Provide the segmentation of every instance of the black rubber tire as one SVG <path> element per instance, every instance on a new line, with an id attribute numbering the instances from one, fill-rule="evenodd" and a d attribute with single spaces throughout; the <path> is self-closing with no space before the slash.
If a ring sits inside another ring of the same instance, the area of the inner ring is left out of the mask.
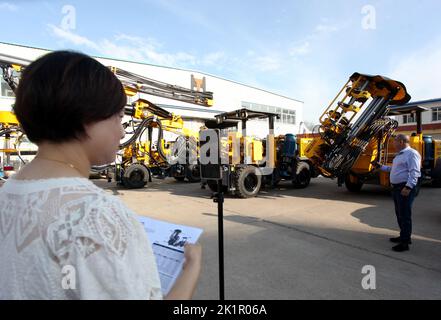
<path id="1" fill-rule="evenodd" d="M 299 162 L 297 166 L 296 173 L 296 177 L 293 181 L 294 188 L 301 189 L 308 187 L 310 183 L 311 179 L 311 172 L 309 164 L 305 162 Z"/>
<path id="2" fill-rule="evenodd" d="M 192 183 L 200 182 L 201 181 L 200 166 L 198 165 L 188 165 L 186 169 L 186 177 L 189 182 Z"/>
<path id="3" fill-rule="evenodd" d="M 149 172 L 147 168 L 143 165 L 138 163 L 134 163 L 136 164 L 131 164 L 128 168 L 124 170 L 124 173 L 122 178 L 122 182 L 125 187 L 129 189 L 137 189 L 142 188 L 147 185 L 147 181 L 149 180 Z"/>
<path id="4" fill-rule="evenodd" d="M 207 185 L 212 192 L 218 192 L 218 182 L 214 180 L 207 180 Z M 225 194 L 228 191 L 227 186 L 222 186 L 222 190 Z"/>
<path id="5" fill-rule="evenodd" d="M 181 170 L 186 168 L 180 168 L 179 173 L 178 170 L 178 166 L 181 167 L 181 165 L 175 164 L 170 167 L 170 176 L 174 178 L 177 181 L 182 182 L 185 180 L 185 176 Z"/>
<path id="6" fill-rule="evenodd" d="M 257 174 L 257 168 L 253 166 L 248 166 L 241 168 L 237 169 L 234 175 L 234 181 L 233 181 L 235 188 L 235 195 L 240 198 L 249 198 L 256 197 L 260 190 L 262 183 L 262 176 Z"/>
<path id="7" fill-rule="evenodd" d="M 363 184 L 364 183 L 360 182 L 354 183 L 350 181 L 350 174 L 348 174 L 345 179 L 345 185 L 348 191 L 356 193 L 361 191 Z"/>

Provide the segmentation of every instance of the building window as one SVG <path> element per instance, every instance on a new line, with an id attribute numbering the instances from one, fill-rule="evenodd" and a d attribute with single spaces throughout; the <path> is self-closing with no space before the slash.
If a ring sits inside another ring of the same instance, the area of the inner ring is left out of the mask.
<path id="1" fill-rule="evenodd" d="M 279 107 L 259 104 L 247 102 L 242 102 L 242 106 L 243 108 L 247 108 L 254 111 L 266 112 L 275 113 L 279 115 L 281 119 L 276 119 L 276 122 L 280 123 L 296 125 L 296 111 L 294 110 L 281 108 Z M 267 119 L 263 119 L 264 122 Z"/>
<path id="2" fill-rule="evenodd" d="M 437 107 L 432 109 L 432 121 L 441 121 L 441 107 Z"/>
<path id="3" fill-rule="evenodd" d="M 414 114 L 410 114 L 408 115 L 403 115 L 403 124 L 414 123 L 416 122 L 416 115 Z"/>

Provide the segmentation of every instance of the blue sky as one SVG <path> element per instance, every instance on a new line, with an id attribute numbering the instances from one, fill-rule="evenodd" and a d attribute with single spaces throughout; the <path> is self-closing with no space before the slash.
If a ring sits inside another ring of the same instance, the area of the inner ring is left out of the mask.
<path id="1" fill-rule="evenodd" d="M 388 0 L 377 1 L 339 0 L 335 1 L 317 0 L 271 0 L 211 1 L 191 0 L 61 1 L 0 1 L 1 16 L 0 41 L 51 49 L 70 48 L 94 55 L 183 68 L 204 72 L 276 92 L 305 102 L 304 120 L 316 123 L 321 113 L 353 72 L 380 74 L 394 78 L 405 83 L 414 100 L 437 98 L 441 96 L 441 1 L 435 0 L 406 1 Z M 66 25 L 66 4 L 75 8 L 75 23 Z"/>

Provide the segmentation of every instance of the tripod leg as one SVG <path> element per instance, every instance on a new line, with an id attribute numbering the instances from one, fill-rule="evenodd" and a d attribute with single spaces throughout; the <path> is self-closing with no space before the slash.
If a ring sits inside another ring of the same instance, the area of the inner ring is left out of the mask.
<path id="1" fill-rule="evenodd" d="M 222 191 L 222 180 L 218 180 L 218 190 L 217 194 L 218 212 L 218 234 L 219 256 L 219 288 L 220 292 L 219 296 L 221 301 L 225 300 L 224 277 L 224 251 L 223 216 L 223 209 L 224 195 Z"/>

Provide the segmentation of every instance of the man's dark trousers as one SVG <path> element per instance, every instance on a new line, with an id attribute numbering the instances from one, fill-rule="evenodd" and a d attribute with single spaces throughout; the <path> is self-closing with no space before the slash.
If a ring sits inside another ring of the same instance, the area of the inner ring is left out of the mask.
<path id="1" fill-rule="evenodd" d="M 406 183 L 399 184 L 393 185 L 393 197 L 395 206 L 395 210 L 399 227 L 401 232 L 400 233 L 401 242 L 407 244 L 411 241 L 412 225 L 412 205 L 415 198 L 416 188 L 413 188 L 410 193 L 407 197 L 401 195 L 401 190 L 405 187 Z"/>

